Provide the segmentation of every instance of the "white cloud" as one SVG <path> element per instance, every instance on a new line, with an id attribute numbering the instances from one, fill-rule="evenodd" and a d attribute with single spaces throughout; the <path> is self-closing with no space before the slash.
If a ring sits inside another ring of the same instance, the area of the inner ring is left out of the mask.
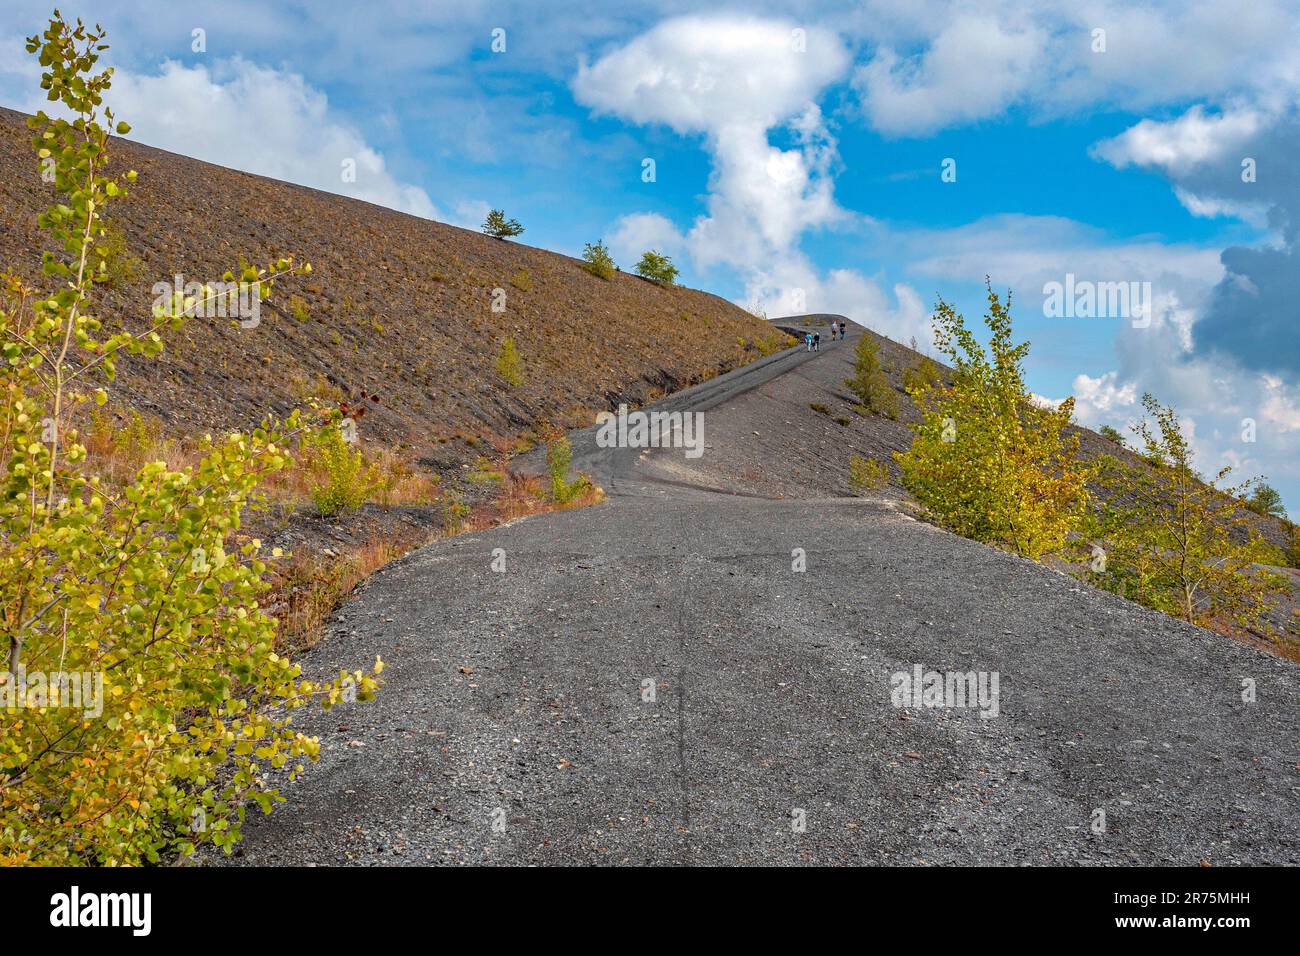
<path id="1" fill-rule="evenodd" d="M 1093 149 L 1094 154 L 1120 169 L 1132 165 L 1158 168 L 1173 174 L 1182 174 L 1196 166 L 1218 160 L 1235 151 L 1259 131 L 1262 122 L 1260 114 L 1252 109 L 1207 115 L 1202 105 L 1195 105 L 1175 120 L 1161 122 L 1144 119 L 1116 137 L 1098 143 Z"/>
<path id="2" fill-rule="evenodd" d="M 1129 322 L 1115 323 L 1111 355 L 1083 357 L 1084 346 L 1096 336 L 1079 325 L 1056 326 L 1049 340 L 1034 337 L 1036 358 L 1054 350 L 1070 370 L 1078 420 L 1088 426 L 1112 425 L 1128 436 L 1128 424 L 1141 417 L 1140 397 L 1145 391 L 1176 409 L 1193 444 L 1197 466 L 1207 474 L 1231 464 L 1239 479 L 1263 474 L 1294 503 L 1300 483 L 1300 385 L 1291 379 L 1246 367 L 1225 354 L 1205 355 L 1198 350 L 1198 337 L 1221 280 L 1230 279 L 1214 248 L 1131 239 L 1115 241 L 1097 230 L 1064 218 L 1017 216 L 993 216 L 956 229 L 884 231 L 876 241 L 910 263 L 912 273 L 977 284 L 990 272 L 995 285 L 1015 288 L 1022 318 L 1039 307 L 1037 294 L 1045 280 L 1061 281 L 1066 270 L 1093 281 L 1151 281 L 1153 289 L 1151 325 L 1137 329 Z M 1255 420 L 1256 441 L 1244 441 L 1243 420 Z"/>
<path id="3" fill-rule="evenodd" d="M 1261 229 L 1267 228 L 1268 222 L 1268 204 L 1236 201 L 1209 196 L 1200 195 L 1186 188 L 1176 185 L 1173 190 L 1181 205 L 1193 215 L 1200 218 L 1213 218 L 1224 217 L 1235 218 Z"/>
<path id="4" fill-rule="evenodd" d="M 772 317 L 809 313 L 843 314 L 855 322 L 904 344 L 914 337 L 926 347 L 933 343 L 929 312 L 918 293 L 908 285 L 900 283 L 893 285 L 893 298 L 875 281 L 851 269 L 834 269 L 823 275 L 804 257 L 796 255 L 774 264 L 770 268 L 753 270 L 747 283 L 744 306 Z"/>
<path id="5" fill-rule="evenodd" d="M 903 59 L 891 46 L 878 47 L 871 61 L 856 71 L 853 82 L 862 97 L 864 109 L 875 128 L 886 133 L 927 133 L 950 124 L 981 119 L 1001 112 L 1024 93 L 1040 74 L 1039 60 L 1045 46 L 1045 34 L 1033 27 L 1005 26 L 992 17 L 961 15 L 948 20 L 923 52 Z"/>
<path id="6" fill-rule="evenodd" d="M 1116 338 L 1118 367 L 1095 377 L 1082 373 L 1073 381 L 1078 421 L 1093 428 L 1108 423 L 1129 437 L 1129 425 L 1143 416 L 1138 397 L 1146 391 L 1176 410 L 1192 445 L 1195 461 L 1202 473 L 1213 474 L 1225 465 L 1234 468 L 1233 481 L 1263 475 L 1294 501 L 1295 488 L 1300 484 L 1300 389 L 1273 376 L 1246 369 L 1222 357 L 1210 359 L 1195 354 L 1179 322 L 1157 319 L 1150 328 Z M 1256 424 L 1247 430 L 1247 418 Z"/>
<path id="7" fill-rule="evenodd" d="M 835 34 L 782 21 L 731 15 L 681 17 L 667 20 L 589 65 L 583 62 L 573 83 L 575 98 L 599 114 L 612 114 L 640 124 L 664 123 L 681 134 L 702 133 L 713 159 L 707 214 L 698 218 L 685 240 L 695 265 L 702 270 L 721 264 L 749 269 L 788 255 L 804 231 L 846 220 L 847 214 L 834 203 L 831 172 L 838 155 L 815 101 L 824 86 L 845 74 L 849 54 Z M 795 141 L 794 149 L 771 146 L 769 132 L 782 125 Z"/>
<path id="8" fill-rule="evenodd" d="M 1249 4 L 1226 4 L 1218 0 L 1034 0 L 983 0 L 977 5 L 959 0 L 875 0 L 845 18 L 846 29 L 872 49 L 871 58 L 854 76 L 865 116 L 877 130 L 894 135 L 923 135 L 944 127 L 996 117 L 1009 107 L 1023 106 L 1040 119 L 1108 107 L 1137 111 L 1158 105 L 1199 100 L 1267 104 L 1300 88 L 1300 71 L 1292 54 L 1300 34 L 1300 22 L 1288 0 L 1258 0 Z M 1094 49 L 1093 30 L 1104 30 L 1105 51 Z"/>
<path id="9" fill-rule="evenodd" d="M 1287 386 L 1281 379 L 1267 374 L 1260 376 L 1262 398 L 1260 414 L 1261 420 L 1281 433 L 1300 432 L 1300 395 L 1296 388 Z"/>
<path id="10" fill-rule="evenodd" d="M 835 34 L 789 22 L 732 15 L 685 16 L 666 20 L 590 65 L 582 62 L 572 86 L 577 100 L 601 113 L 616 115 L 640 124 L 665 123 L 680 133 L 715 133 L 736 124 L 767 127 L 804 110 L 826 84 L 842 76 L 848 65 L 847 52 Z M 803 49 L 797 49 L 795 30 L 804 30 Z"/>
<path id="11" fill-rule="evenodd" d="M 1129 437 L 1129 425 L 1143 416 L 1136 397 L 1149 390 L 1161 403 L 1174 407 L 1193 448 L 1195 464 L 1203 473 L 1213 474 L 1226 465 L 1234 468 L 1233 482 L 1263 475 L 1291 497 L 1300 477 L 1300 391 L 1268 376 L 1157 346 L 1152 351 L 1156 357 L 1132 353 L 1121 357 L 1122 367 L 1094 378 L 1082 374 L 1075 380 L 1077 418 L 1083 424 L 1095 428 L 1108 423 Z M 1256 424 L 1253 429 L 1246 428 L 1248 418 Z"/>
<path id="12" fill-rule="evenodd" d="M 828 32 L 783 21 L 731 15 L 685 17 L 665 21 L 590 65 L 583 63 L 573 85 L 576 98 L 596 111 L 644 124 L 663 123 L 683 134 L 703 134 L 713 165 L 705 213 L 684 231 L 659 214 L 641 213 L 620 218 L 609 242 L 616 254 L 633 261 L 645 248 L 685 251 L 697 269 L 725 266 L 741 271 L 747 290 L 742 304 L 773 316 L 810 311 L 838 312 L 886 332 L 925 334 L 925 323 L 917 321 L 916 294 L 900 286 L 892 303 L 875 283 L 850 269 L 819 274 L 798 246 L 807 231 L 853 221 L 834 199 L 833 177 L 839 154 L 816 101 L 824 86 L 846 74 L 849 56 L 840 40 Z M 773 146 L 769 137 L 778 126 L 790 137 L 791 148 Z M 804 50 L 797 49 L 797 29 L 803 29 Z"/>

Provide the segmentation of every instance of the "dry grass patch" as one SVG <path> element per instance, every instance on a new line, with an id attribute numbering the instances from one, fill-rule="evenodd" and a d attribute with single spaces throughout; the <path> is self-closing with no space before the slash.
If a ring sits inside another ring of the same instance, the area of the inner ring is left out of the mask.
<path id="1" fill-rule="evenodd" d="M 325 624 L 347 594 L 377 570 L 430 540 L 428 532 L 396 536 L 390 531 L 372 533 L 362 544 L 343 553 L 296 554 L 271 570 L 272 589 L 267 596 L 267 611 L 278 621 L 277 647 L 287 652 L 312 648 L 322 638 Z"/>

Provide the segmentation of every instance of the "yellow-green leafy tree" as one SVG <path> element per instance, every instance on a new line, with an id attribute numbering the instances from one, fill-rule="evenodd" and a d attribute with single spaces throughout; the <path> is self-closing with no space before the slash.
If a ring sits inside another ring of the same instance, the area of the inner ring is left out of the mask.
<path id="1" fill-rule="evenodd" d="M 1287 587 L 1285 581 L 1262 566 L 1283 563 L 1281 551 L 1261 538 L 1240 499 L 1256 482 L 1224 486 L 1232 468 L 1222 468 L 1212 480 L 1201 476 L 1193 467 L 1190 448 L 1174 410 L 1147 394 L 1142 399 L 1148 417 L 1134 427 L 1145 465 L 1132 466 L 1106 455 L 1098 477 L 1101 493 L 1085 530 L 1088 552 L 1084 574 L 1091 583 L 1194 624 L 1230 623 L 1255 628 Z"/>
<path id="2" fill-rule="evenodd" d="M 275 624 L 259 604 L 266 568 L 258 540 L 237 540 L 244 509 L 257 504 L 259 482 L 290 462 L 285 447 L 319 427 L 315 411 L 250 431 L 208 438 L 200 465 L 177 472 L 160 461 L 148 462 L 122 484 L 92 472 L 75 427 L 77 411 L 91 403 L 104 405 L 119 356 L 155 357 L 163 346 L 162 332 L 178 328 L 215 296 L 235 292 L 264 298 L 277 278 L 308 269 L 285 259 L 223 278 L 224 292 L 207 283 L 197 295 L 176 294 L 140 332 L 110 332 L 95 313 L 93 287 L 113 280 L 104 255 L 105 211 L 137 177 L 107 175 L 109 131 L 129 132 L 103 104 L 113 71 L 92 72 L 105 44 L 102 28 L 68 23 L 57 14 L 43 33 L 26 41 L 43 69 L 42 87 L 73 119 L 53 119 L 42 111 L 28 121 L 37 153 L 31 175 L 51 171 L 58 198 L 38 219 L 56 251 L 43 254 L 43 290 L 6 275 L 0 285 L 0 390 L 0 607 L 3 612 L 0 671 L 0 864 L 136 864 L 211 843 L 228 849 L 238 840 L 246 806 L 252 801 L 268 812 L 280 796 L 266 780 L 271 768 L 284 768 L 291 777 L 320 745 L 291 726 L 293 710 L 313 701 L 332 703 L 373 696 L 381 663 L 314 684 L 274 648 Z"/>
<path id="3" fill-rule="evenodd" d="M 1066 433 L 1074 412 L 1072 397 L 1049 409 L 1034 402 L 1024 385 L 1023 365 L 1030 344 L 1013 342 L 1009 293 L 1005 305 L 989 285 L 986 323 L 990 336 L 987 351 L 949 303 L 939 300 L 933 317 L 936 347 L 949 359 L 955 372 L 950 386 L 927 378 L 912 381 L 909 393 L 921 413 L 921 420 L 909 426 L 915 435 L 908 452 L 896 454 L 904 483 L 937 523 L 953 532 L 1036 559 L 1060 551 L 1081 522 L 1091 468 L 1077 459 L 1079 436 Z"/>

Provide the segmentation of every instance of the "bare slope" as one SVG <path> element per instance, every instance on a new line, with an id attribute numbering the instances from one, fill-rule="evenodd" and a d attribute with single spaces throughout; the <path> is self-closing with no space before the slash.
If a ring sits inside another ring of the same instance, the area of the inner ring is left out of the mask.
<path id="1" fill-rule="evenodd" d="M 622 272 L 606 282 L 583 271 L 576 259 L 321 192 L 239 172 L 116 139 L 115 163 L 139 171 L 138 185 L 111 213 L 129 251 L 121 280 L 103 304 L 103 317 L 124 316 L 130 328 L 149 320 L 153 284 L 181 272 L 188 281 L 214 281 L 242 255 L 255 263 L 291 253 L 313 264 L 312 275 L 276 290 L 281 312 L 265 313 L 257 329 L 242 329 L 225 320 L 195 321 L 159 363 L 124 362 L 120 397 L 140 409 L 158 414 L 180 431 L 246 424 L 315 392 L 379 392 L 383 407 L 364 422 L 368 436 L 451 461 L 471 453 L 456 437 L 516 434 L 544 420 L 567 428 L 590 421 L 590 413 L 622 398 L 636 403 L 757 357 L 754 342 L 772 327 L 719 297 L 685 288 L 663 288 Z M 35 280 L 43 240 L 35 219 L 54 194 L 41 180 L 22 114 L 0 108 L 0 267 Z M 524 359 L 528 381 L 508 389 L 493 368 L 500 341 L 512 335 Z M 492 290 L 506 290 L 506 312 L 491 312 Z M 291 318 L 290 296 L 297 294 L 306 310 Z"/>

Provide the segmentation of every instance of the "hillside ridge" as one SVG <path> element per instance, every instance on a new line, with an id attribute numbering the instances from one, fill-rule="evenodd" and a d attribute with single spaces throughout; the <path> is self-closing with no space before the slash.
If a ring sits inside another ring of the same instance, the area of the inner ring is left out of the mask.
<path id="1" fill-rule="evenodd" d="M 108 326 L 142 327 L 150 320 L 154 284 L 180 274 L 188 281 L 216 281 L 242 257 L 256 264 L 290 254 L 313 265 L 312 275 L 282 284 L 255 329 L 216 319 L 192 320 L 156 362 L 124 360 L 115 387 L 127 405 L 157 416 L 178 433 L 247 426 L 269 412 L 282 414 L 314 393 L 336 400 L 361 391 L 380 396 L 361 437 L 408 449 L 437 469 L 473 456 L 479 444 L 533 430 L 543 422 L 563 428 L 587 424 L 595 412 L 620 402 L 641 403 L 759 357 L 758 341 L 775 333 L 769 324 L 714 294 L 680 287 L 662 287 L 622 271 L 603 281 L 567 255 L 495 238 L 358 200 L 235 170 L 117 138 L 113 144 L 113 170 L 136 169 L 140 179 L 108 215 L 122 242 L 113 285 L 95 305 Z M 0 262 L 36 285 L 45 238 L 36 226 L 36 215 L 54 199 L 53 187 L 42 182 L 23 114 L 0 108 L 0 162 L 15 173 L 0 180 Z M 495 371 L 496 354 L 505 338 L 513 338 L 523 360 L 526 381 L 512 388 Z"/>

